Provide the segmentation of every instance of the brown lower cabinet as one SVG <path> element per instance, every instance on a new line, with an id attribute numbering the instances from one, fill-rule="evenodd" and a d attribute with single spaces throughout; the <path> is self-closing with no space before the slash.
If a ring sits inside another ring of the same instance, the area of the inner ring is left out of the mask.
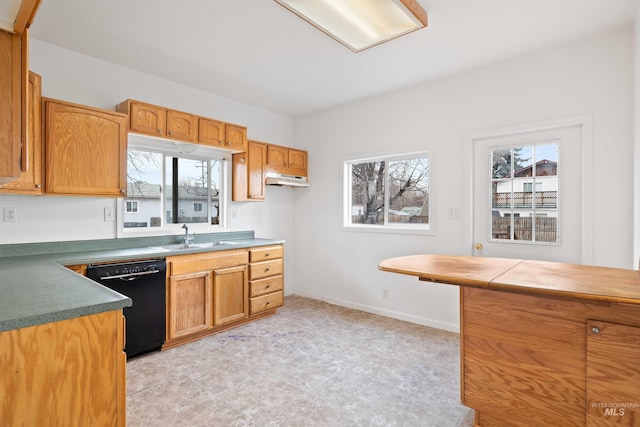
<path id="1" fill-rule="evenodd" d="M 125 384 L 126 356 L 124 352 L 124 323 L 121 309 L 107 312 L 7 331 L 0 332 L 0 426 L 125 426 Z"/>
<path id="2" fill-rule="evenodd" d="M 461 342 L 462 364 L 462 396 L 463 404 L 476 410 L 475 426 L 545 427 L 550 426 L 636 426 L 640 421 L 640 371 L 637 364 L 640 359 L 640 308 L 633 304 L 593 302 L 510 293 L 477 288 L 466 287 L 461 289 L 462 325 Z"/>
<path id="3" fill-rule="evenodd" d="M 265 247 L 219 251 L 180 255 L 167 257 L 167 336 L 163 350 L 263 317 L 275 314 L 278 307 L 283 306 L 283 272 L 282 245 L 270 246 L 270 257 L 278 257 L 267 261 L 249 262 L 260 254 L 264 257 Z M 251 277 L 252 271 L 261 271 L 260 281 L 255 274 Z M 268 272 L 264 272 L 264 268 L 269 268 Z"/>

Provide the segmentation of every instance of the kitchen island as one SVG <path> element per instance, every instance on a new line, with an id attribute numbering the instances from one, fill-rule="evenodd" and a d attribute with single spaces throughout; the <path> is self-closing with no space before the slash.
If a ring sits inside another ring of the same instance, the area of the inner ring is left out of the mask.
<path id="1" fill-rule="evenodd" d="M 461 399 L 463 404 L 476 410 L 475 427 L 498 426 L 640 426 L 640 272 L 634 270 L 512 259 L 435 255 L 417 255 L 390 259 L 380 262 L 379 270 L 415 276 L 420 280 L 460 286 Z"/>

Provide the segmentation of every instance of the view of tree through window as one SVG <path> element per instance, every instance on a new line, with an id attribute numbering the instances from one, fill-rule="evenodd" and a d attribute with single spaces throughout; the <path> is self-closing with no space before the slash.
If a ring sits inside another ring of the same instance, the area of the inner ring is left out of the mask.
<path id="1" fill-rule="evenodd" d="M 558 222 L 559 212 L 559 146 L 557 140 L 549 143 L 525 146 L 493 148 L 491 155 L 492 171 L 491 182 L 492 188 L 491 239 L 495 241 L 521 241 L 555 243 L 559 242 Z"/>
<path id="2" fill-rule="evenodd" d="M 220 193 L 222 173 L 221 159 L 188 159 L 144 150 L 128 149 L 127 173 L 128 193 L 124 203 L 124 229 L 161 227 L 165 224 L 176 223 L 201 223 L 220 224 Z"/>
<path id="3" fill-rule="evenodd" d="M 347 225 L 370 225 L 387 226 L 392 225 L 401 226 L 428 227 L 429 221 L 429 161 L 426 154 L 402 158 L 398 157 L 381 158 L 359 161 L 348 161 L 348 175 L 350 180 L 349 209 L 350 213 Z"/>

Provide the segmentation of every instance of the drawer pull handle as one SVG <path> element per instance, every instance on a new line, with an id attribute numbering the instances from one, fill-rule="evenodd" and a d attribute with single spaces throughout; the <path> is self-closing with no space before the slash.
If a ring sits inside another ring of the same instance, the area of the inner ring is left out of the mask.
<path id="1" fill-rule="evenodd" d="M 271 302 L 266 302 L 265 306 L 266 305 L 267 307 L 270 303 Z"/>
<path id="2" fill-rule="evenodd" d="M 266 253 L 265 256 L 265 257 L 269 257 L 270 255 L 270 253 Z"/>
<path id="3" fill-rule="evenodd" d="M 265 273 L 270 271 L 270 268 L 267 268 L 263 271 L 265 271 Z"/>
<path id="4" fill-rule="evenodd" d="M 268 285 L 264 288 L 267 289 L 271 288 L 270 287 L 270 285 Z"/>
<path id="5" fill-rule="evenodd" d="M 591 328 L 591 329 L 594 334 L 598 334 L 600 333 L 600 329 L 599 328 L 594 326 L 594 327 Z"/>

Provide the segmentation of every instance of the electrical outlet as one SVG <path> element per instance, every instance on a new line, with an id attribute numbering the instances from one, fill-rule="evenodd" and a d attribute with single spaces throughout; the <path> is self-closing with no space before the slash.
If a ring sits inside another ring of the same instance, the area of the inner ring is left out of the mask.
<path id="1" fill-rule="evenodd" d="M 3 212 L 4 223 L 5 222 L 17 222 L 17 215 L 16 208 L 14 207 L 4 207 Z"/>
<path id="2" fill-rule="evenodd" d="M 382 296 L 383 299 L 388 299 L 389 295 L 389 293 L 387 289 L 383 289 Z"/>
<path id="3" fill-rule="evenodd" d="M 236 219 L 238 214 L 236 209 L 232 209 L 231 212 L 231 217 L 232 219 Z"/>

